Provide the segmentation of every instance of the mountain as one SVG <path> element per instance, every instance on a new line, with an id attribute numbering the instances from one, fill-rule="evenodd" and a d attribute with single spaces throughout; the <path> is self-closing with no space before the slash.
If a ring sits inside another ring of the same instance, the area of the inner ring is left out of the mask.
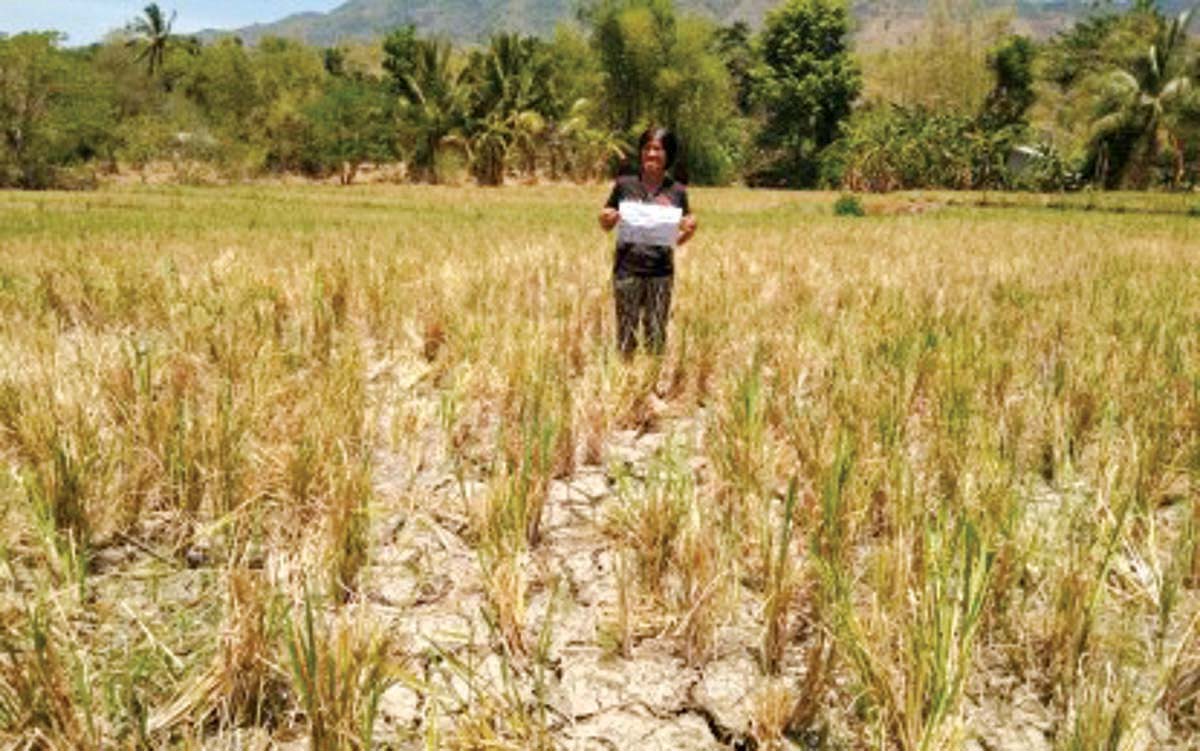
<path id="1" fill-rule="evenodd" d="M 251 44 L 265 36 L 283 36 L 326 47 L 345 40 L 375 38 L 398 26 L 414 24 L 422 33 L 447 37 L 459 43 L 479 42 L 495 31 L 517 31 L 528 34 L 549 35 L 559 21 L 574 19 L 580 0 L 350 0 L 326 13 L 307 13 L 292 15 L 272 23 L 254 25 L 228 31 L 206 31 L 200 36 L 209 39 L 232 33 Z M 1066 27 L 1081 15 L 1094 11 L 1096 0 L 980 0 L 980 5 L 1016 10 L 1016 27 L 1023 32 L 1044 36 Z M 903 31 L 923 15 L 927 0 L 853 0 L 860 37 L 886 43 L 902 39 Z M 708 17 L 722 24 L 744 21 L 756 28 L 779 0 L 678 0 L 679 9 Z M 1161 4 L 1170 12 L 1176 11 L 1192 0 L 1167 0 Z M 1129 0 L 1114 0 L 1112 6 L 1123 7 Z"/>
<path id="2" fill-rule="evenodd" d="M 495 31 L 511 31 L 548 36 L 560 21 L 574 19 L 580 0 L 349 0 L 327 13 L 306 13 L 293 15 L 272 23 L 254 25 L 228 31 L 209 30 L 200 34 L 205 39 L 232 33 L 251 44 L 265 36 L 284 36 L 323 46 L 331 45 L 343 40 L 373 38 L 402 25 L 412 24 L 425 34 L 447 37 L 457 42 L 479 42 Z M 677 4 L 682 10 L 701 14 L 723 23 L 744 21 L 758 27 L 767 12 L 779 0 L 685 0 Z"/>

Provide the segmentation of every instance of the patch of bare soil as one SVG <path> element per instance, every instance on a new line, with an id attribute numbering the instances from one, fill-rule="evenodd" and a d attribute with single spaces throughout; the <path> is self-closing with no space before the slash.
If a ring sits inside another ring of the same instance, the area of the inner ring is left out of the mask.
<path id="1" fill-rule="evenodd" d="M 700 667 L 691 667 L 678 655 L 670 633 L 641 633 L 625 658 L 604 637 L 605 624 L 612 622 L 619 596 L 612 542 L 602 528 L 620 500 L 615 487 L 617 473 L 636 484 L 666 440 L 702 441 L 695 419 L 666 419 L 653 432 L 616 431 L 605 440 L 600 465 L 580 465 L 573 475 L 551 481 L 543 516 L 542 539 L 522 563 L 528 586 L 526 643 L 547 642 L 540 666 L 510 655 L 485 619 L 486 595 L 480 560 L 469 538 L 468 510 L 487 489 L 482 483 L 458 477 L 435 430 L 420 437 L 424 450 L 409 453 L 380 450 L 376 457 L 375 493 L 380 511 L 374 535 L 376 553 L 361 596 L 407 649 L 420 679 L 391 687 L 381 701 L 381 734 L 416 737 L 427 733 L 431 706 L 438 706 L 438 720 L 446 729 L 490 701 L 523 702 L 522 711 L 544 719 L 556 746 L 573 750 L 754 748 L 750 727 L 751 702 L 760 677 L 753 653 L 760 635 L 754 623 L 734 623 L 723 630 L 715 659 Z M 384 399 L 405 401 L 405 409 L 437 409 L 410 369 L 383 364 L 372 368 L 372 382 Z"/>

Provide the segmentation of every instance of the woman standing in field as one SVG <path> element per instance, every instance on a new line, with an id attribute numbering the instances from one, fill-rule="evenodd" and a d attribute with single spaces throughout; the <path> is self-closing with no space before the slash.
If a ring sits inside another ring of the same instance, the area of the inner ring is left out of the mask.
<path id="1" fill-rule="evenodd" d="M 666 328 L 670 310 L 674 268 L 674 246 L 631 243 L 618 240 L 615 253 L 613 281 L 617 326 L 617 343 L 622 354 L 628 359 L 636 350 L 639 329 L 643 330 L 643 344 L 647 350 L 657 355 L 662 354 L 666 340 Z M 678 140 L 668 129 L 652 127 L 643 132 L 639 140 L 640 171 L 638 175 L 619 177 L 599 218 L 600 226 L 607 232 L 620 222 L 619 206 L 623 202 L 651 203 L 681 209 L 683 214 L 675 245 L 683 245 L 695 234 L 697 223 L 689 208 L 686 186 L 672 178 L 668 172 L 674 164 L 679 150 Z"/>

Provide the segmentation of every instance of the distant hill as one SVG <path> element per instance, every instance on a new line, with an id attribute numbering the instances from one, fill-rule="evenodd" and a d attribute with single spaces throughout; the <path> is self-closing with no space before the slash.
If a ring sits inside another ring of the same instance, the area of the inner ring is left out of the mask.
<path id="1" fill-rule="evenodd" d="M 480 42 L 496 31 L 511 31 L 548 36 L 559 22 L 575 18 L 579 0 L 350 0 L 326 13 L 306 13 L 289 16 L 273 23 L 259 24 L 227 31 L 206 31 L 200 35 L 207 38 L 228 34 L 235 34 L 251 44 L 266 36 L 284 36 L 323 46 L 333 45 L 342 40 L 375 38 L 396 27 L 413 23 L 422 33 L 446 37 L 458 42 Z M 723 23 L 742 20 L 758 27 L 768 10 L 776 5 L 778 0 L 684 0 L 678 4 L 681 9 L 702 14 Z"/>
<path id="2" fill-rule="evenodd" d="M 375 38 L 400 25 L 412 24 L 425 34 L 444 36 L 460 43 L 480 42 L 495 31 L 517 31 L 528 34 L 549 35 L 558 22 L 575 18 L 578 0 L 350 0 L 328 12 L 295 14 L 272 23 L 254 25 L 226 31 L 210 30 L 200 36 L 210 39 L 227 34 L 237 35 L 250 44 L 268 35 L 299 39 L 314 45 L 329 46 L 345 40 Z M 1094 12 L 1095 0 L 981 0 L 981 5 L 1016 10 L 1018 30 L 1042 37 L 1066 27 L 1083 14 Z M 923 14 L 927 0 L 853 0 L 861 37 L 884 43 L 899 41 L 908 27 Z M 680 9 L 707 16 L 723 24 L 744 21 L 757 29 L 768 11 L 779 4 L 779 0 L 679 0 Z M 1162 4 L 1171 12 L 1179 9 L 1189 0 L 1168 0 Z M 1118 7 L 1126 3 L 1119 0 L 1113 4 Z"/>

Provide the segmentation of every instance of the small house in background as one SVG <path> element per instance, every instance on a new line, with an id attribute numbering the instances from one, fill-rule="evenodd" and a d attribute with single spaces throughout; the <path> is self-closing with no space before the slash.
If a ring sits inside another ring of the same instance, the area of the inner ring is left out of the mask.
<path id="1" fill-rule="evenodd" d="M 1026 190 L 1049 191 L 1072 191 L 1081 189 L 1085 184 L 1082 174 L 1078 171 L 1071 168 L 1052 147 L 1044 145 L 1018 145 L 1011 148 L 1007 155 L 1005 163 L 1009 187 Z"/>
<path id="2" fill-rule="evenodd" d="M 1046 153 L 1041 149 L 1035 146 L 1023 145 L 1017 145 L 1010 150 L 1006 160 L 1006 167 L 1010 175 L 1014 177 L 1020 177 L 1026 175 L 1046 158 Z"/>

